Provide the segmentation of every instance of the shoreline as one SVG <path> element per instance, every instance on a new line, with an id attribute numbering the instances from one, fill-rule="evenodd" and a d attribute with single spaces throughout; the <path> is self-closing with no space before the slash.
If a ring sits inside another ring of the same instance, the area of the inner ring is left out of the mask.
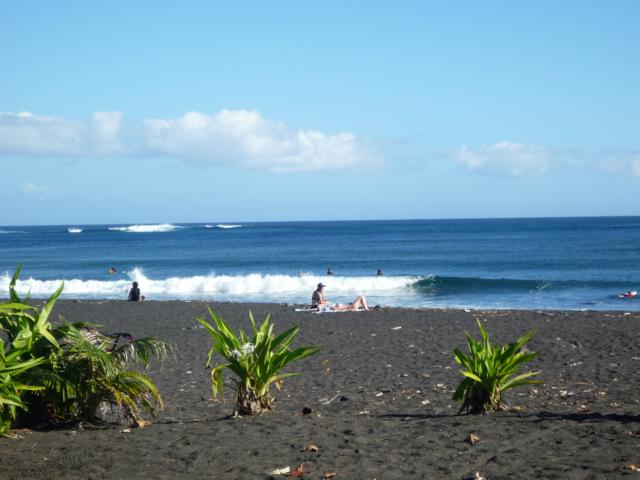
<path id="1" fill-rule="evenodd" d="M 128 429 L 126 425 L 17 431 L 18 439 L 0 439 L 0 466 L 8 478 L 171 478 L 274 479 L 287 478 L 268 473 L 288 465 L 293 471 L 301 462 L 310 473 L 303 478 L 318 478 L 335 470 L 337 479 L 473 478 L 476 472 L 491 478 L 623 478 L 625 465 L 640 463 L 637 452 L 640 435 L 640 332 L 640 312 L 604 311 L 418 309 L 398 308 L 328 314 L 293 312 L 294 305 L 234 302 L 69 300 L 59 300 L 52 314 L 71 320 L 98 323 L 104 331 L 127 331 L 136 337 L 155 336 L 176 344 L 177 359 L 149 369 L 165 401 L 165 407 L 146 429 Z M 319 344 L 321 352 L 286 369 L 303 375 L 287 380 L 281 392 L 275 391 L 276 411 L 263 417 L 228 418 L 233 408 L 232 384 L 227 385 L 221 401 L 213 401 L 208 371 L 203 367 L 211 339 L 195 320 L 198 315 L 207 318 L 208 305 L 234 327 L 247 329 L 249 309 L 258 321 L 270 313 L 277 333 L 295 324 L 301 327 L 295 345 Z M 457 347 L 466 350 L 465 329 L 478 339 L 475 317 L 484 322 L 494 343 L 509 343 L 532 328 L 538 329 L 528 348 L 541 354 L 525 369 L 540 370 L 545 384 L 507 392 L 504 400 L 516 409 L 487 415 L 456 415 L 459 405 L 450 398 L 461 377 L 451 351 Z M 481 439 L 475 446 L 467 442 L 472 432 Z M 303 452 L 310 443 L 319 446 L 319 452 Z M 311 408 L 311 415 L 301 415 L 303 407 Z"/>
<path id="2" fill-rule="evenodd" d="M 394 310 L 453 312 L 465 313 L 519 312 L 530 312 L 538 314 L 552 313 L 557 314 L 577 314 L 584 313 L 618 315 L 637 315 L 640 319 L 640 297 L 637 301 L 639 310 L 627 309 L 601 310 L 593 309 L 575 309 L 567 308 L 563 309 L 553 308 L 481 307 L 465 307 L 453 306 L 449 307 L 441 306 L 391 306 L 381 305 L 377 308 L 370 307 L 370 311 L 381 310 L 385 311 Z M 170 304 L 174 303 L 183 304 L 233 305 L 258 306 L 265 308 L 272 306 L 295 308 L 305 308 L 308 303 L 282 302 L 264 302 L 219 300 L 207 300 L 195 299 L 191 300 L 179 299 L 145 299 L 145 301 L 136 303 L 150 304 L 154 303 L 163 304 Z M 123 303 L 133 303 L 123 299 L 101 298 L 72 298 L 60 297 L 56 303 L 97 304 L 112 303 L 116 304 Z M 38 297 L 29 299 L 33 304 L 41 304 L 47 299 Z M 0 302 L 5 302 L 10 299 L 0 297 Z"/>

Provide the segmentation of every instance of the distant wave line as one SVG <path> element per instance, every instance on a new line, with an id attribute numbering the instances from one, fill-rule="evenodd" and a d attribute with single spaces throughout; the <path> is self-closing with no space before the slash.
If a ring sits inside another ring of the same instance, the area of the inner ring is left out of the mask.
<path id="1" fill-rule="evenodd" d="M 108 227 L 108 230 L 112 231 L 116 231 L 138 233 L 144 233 L 167 232 L 173 231 L 184 227 L 177 226 L 172 224 L 159 224 L 149 225 L 142 224 L 138 225 L 123 226 L 113 227 Z"/>

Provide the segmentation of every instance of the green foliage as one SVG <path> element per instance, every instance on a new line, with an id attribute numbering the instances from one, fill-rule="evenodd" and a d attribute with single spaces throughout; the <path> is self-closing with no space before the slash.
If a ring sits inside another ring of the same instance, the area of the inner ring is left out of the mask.
<path id="1" fill-rule="evenodd" d="M 20 361 L 18 358 L 21 351 L 17 349 L 8 355 L 4 354 L 5 346 L 4 342 L 0 338 L 0 435 L 4 435 L 8 433 L 12 422 L 16 416 L 16 407 L 25 410 L 28 408 L 23 402 L 21 398 L 22 392 L 29 390 L 34 391 L 40 388 L 22 384 L 19 379 L 20 375 L 26 371 L 41 364 L 44 359 L 38 358 L 25 361 Z"/>
<path id="2" fill-rule="evenodd" d="M 536 331 L 530 331 L 523 336 L 514 344 L 499 346 L 492 346 L 489 341 L 488 334 L 479 320 L 476 320 L 482 337 L 482 341 L 476 341 L 466 332 L 470 354 L 466 355 L 458 349 L 454 349 L 455 361 L 465 369 L 460 371 L 464 378 L 453 395 L 453 400 L 462 401 L 460 412 L 465 411 L 476 413 L 501 409 L 502 393 L 510 389 L 531 384 L 543 383 L 542 381 L 529 379 L 541 372 L 529 372 L 513 377 L 523 364 L 535 358 L 539 353 L 524 352 L 522 348 L 531 338 Z"/>
<path id="3" fill-rule="evenodd" d="M 234 373 L 237 386 L 235 408 L 238 415 L 245 414 L 264 413 L 274 407 L 270 392 L 271 383 L 278 386 L 282 380 L 297 375 L 296 373 L 280 373 L 283 368 L 290 363 L 304 358 L 316 353 L 320 348 L 313 346 L 301 347 L 294 349 L 289 348 L 300 330 L 296 325 L 277 336 L 273 334 L 273 326 L 268 315 L 258 328 L 251 312 L 249 316 L 254 336 L 250 340 L 242 330 L 237 335 L 227 324 L 210 309 L 208 310 L 215 324 L 215 328 L 202 318 L 197 319 L 207 329 L 213 340 L 213 344 L 208 353 L 207 367 L 212 366 L 212 357 L 215 352 L 223 357 L 226 363 L 215 365 L 210 373 L 214 398 L 223 391 L 223 370 L 228 369 Z"/>
<path id="4" fill-rule="evenodd" d="M 105 404 L 115 405 L 126 417 L 138 422 L 141 408 L 154 415 L 156 407 L 162 407 L 162 401 L 156 386 L 146 374 L 130 368 L 137 364 L 147 367 L 153 358 L 165 359 L 171 351 L 171 346 L 159 340 L 151 338 L 138 339 L 116 346 L 113 338 L 98 332 L 92 324 L 63 322 L 54 326 L 49 318 L 63 285 L 48 299 L 40 309 L 26 303 L 18 294 L 15 287 L 20 271 L 18 267 L 10 283 L 10 302 L 0 304 L 0 329 L 6 333 L 8 344 L 2 344 L 2 357 L 8 365 L 23 365 L 9 371 L 4 378 L 0 369 L 1 392 L 6 392 L 8 415 L 2 410 L 2 420 L 15 417 L 17 407 L 24 411 L 21 417 L 27 423 L 50 421 L 94 421 L 98 419 L 100 407 Z"/>

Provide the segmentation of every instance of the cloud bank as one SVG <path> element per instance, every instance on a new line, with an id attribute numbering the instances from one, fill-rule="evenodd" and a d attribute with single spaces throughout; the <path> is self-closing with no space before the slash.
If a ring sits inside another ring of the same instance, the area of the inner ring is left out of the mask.
<path id="1" fill-rule="evenodd" d="M 28 112 L 14 113 L 0 113 L 0 155 L 54 156 L 59 157 L 95 157 L 114 156 L 141 157 L 158 156 L 175 158 L 191 164 L 204 165 L 236 165 L 248 168 L 278 172 L 311 172 L 380 167 L 382 160 L 368 144 L 348 132 L 329 134 L 314 130 L 293 130 L 284 123 L 265 118 L 258 111 L 238 110 L 223 110 L 213 115 L 191 112 L 180 117 L 171 119 L 150 118 L 137 122 L 125 122 L 120 112 L 95 112 L 89 121 L 79 121 L 53 116 L 40 116 Z"/>
<path id="2" fill-rule="evenodd" d="M 542 175 L 548 172 L 550 166 L 551 154 L 547 149 L 534 145 L 526 145 L 507 141 L 503 141 L 495 144 L 474 149 L 464 145 L 456 151 L 454 156 L 461 165 L 465 166 L 468 171 L 493 175 L 500 175 L 516 177 L 535 175 Z"/>

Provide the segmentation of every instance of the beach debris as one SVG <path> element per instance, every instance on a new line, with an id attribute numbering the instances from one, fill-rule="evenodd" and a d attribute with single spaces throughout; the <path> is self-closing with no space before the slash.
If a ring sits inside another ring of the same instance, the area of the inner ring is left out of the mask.
<path id="1" fill-rule="evenodd" d="M 333 470 L 335 471 L 330 471 L 323 474 L 321 478 L 324 479 L 331 479 L 337 476 L 337 471 Z"/>
<path id="2" fill-rule="evenodd" d="M 137 419 L 134 419 L 131 425 L 131 427 L 136 428 L 144 428 L 152 423 L 139 418 L 135 418 Z"/>
<path id="3" fill-rule="evenodd" d="M 285 475 L 289 473 L 290 473 L 291 470 L 289 466 L 285 466 L 287 467 L 277 468 L 272 471 L 268 473 L 270 474 L 273 475 Z"/>
<path id="4" fill-rule="evenodd" d="M 303 462 L 297 468 L 289 473 L 285 474 L 285 476 L 288 476 L 296 478 L 300 478 L 304 477 L 304 474 L 310 472 L 305 471 Z"/>
<path id="5" fill-rule="evenodd" d="M 480 438 L 477 434 L 473 433 L 471 433 L 468 438 L 467 441 L 467 442 L 473 446 L 477 444 L 480 440 Z"/>
<path id="6" fill-rule="evenodd" d="M 636 472 L 640 472 L 640 467 L 639 465 L 628 463 L 630 464 L 625 464 L 620 467 L 621 470 L 626 470 Z"/>
<path id="7" fill-rule="evenodd" d="M 479 472 L 475 472 L 474 480 L 487 480 L 487 477 L 483 475 Z"/>
<path id="8" fill-rule="evenodd" d="M 394 327 L 390 328 L 390 330 L 395 331 L 399 330 L 403 327 L 401 326 L 396 326 L 398 327 Z"/>
<path id="9" fill-rule="evenodd" d="M 515 405 L 509 408 L 510 411 L 518 413 L 524 412 L 526 409 L 524 405 Z"/>
<path id="10" fill-rule="evenodd" d="M 341 397 L 340 392 L 330 399 L 321 403 L 324 405 L 327 405 L 331 403 L 334 400 L 339 397 Z M 345 400 L 347 400 L 346 396 L 345 398 L 344 396 Z M 343 401 L 342 398 L 339 400 Z"/>
<path id="11" fill-rule="evenodd" d="M 309 453 L 315 453 L 319 451 L 320 449 L 317 445 L 310 443 L 304 448 L 304 452 Z"/>
<path id="12" fill-rule="evenodd" d="M 420 404 L 425 405 L 429 405 L 431 402 L 427 399 L 424 400 L 420 402 L 422 403 Z"/>
<path id="13" fill-rule="evenodd" d="M 130 433 L 131 431 L 131 429 L 127 428 L 128 429 L 124 429 L 120 430 L 120 433 Z"/>
<path id="14" fill-rule="evenodd" d="M 301 413 L 303 416 L 308 415 L 312 413 L 312 409 L 308 407 L 303 407 Z"/>
<path id="15" fill-rule="evenodd" d="M 379 392 L 374 396 L 379 397 L 380 397 L 384 395 L 383 392 Z"/>

